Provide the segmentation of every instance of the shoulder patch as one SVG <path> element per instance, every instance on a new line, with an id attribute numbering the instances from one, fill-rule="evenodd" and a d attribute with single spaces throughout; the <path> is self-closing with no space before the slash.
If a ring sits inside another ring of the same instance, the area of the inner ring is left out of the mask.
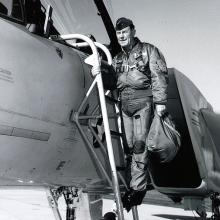
<path id="1" fill-rule="evenodd" d="M 162 59 L 158 59 L 156 62 L 158 67 L 162 72 L 166 72 L 167 70 L 166 64 Z"/>

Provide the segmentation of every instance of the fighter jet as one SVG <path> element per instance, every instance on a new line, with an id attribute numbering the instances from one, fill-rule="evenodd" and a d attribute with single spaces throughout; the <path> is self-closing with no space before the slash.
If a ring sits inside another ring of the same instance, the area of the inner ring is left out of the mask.
<path id="1" fill-rule="evenodd" d="M 117 101 L 113 93 L 108 91 L 112 81 L 111 68 L 112 57 L 120 50 L 114 31 L 114 27 L 107 10 L 102 0 L 86 1 L 75 1 L 75 8 L 69 8 L 64 4 L 68 10 L 75 10 L 75 16 L 70 17 L 69 29 L 61 25 L 56 25 L 59 18 L 58 13 L 60 1 L 47 6 L 44 0 L 44 5 L 38 0 L 0 0 L 0 146 L 0 185 L 10 187 L 42 187 L 48 192 L 48 198 L 56 219 L 61 219 L 57 203 L 60 196 L 64 196 L 67 207 L 66 220 L 75 219 L 78 206 L 82 197 L 88 201 L 87 207 L 79 207 L 91 210 L 88 219 L 101 219 L 101 199 L 103 194 L 114 194 L 117 207 L 118 220 L 124 220 L 123 209 L 121 202 L 121 193 L 128 187 L 125 180 L 126 153 L 121 140 L 124 134 L 120 130 L 118 123 Z M 219 219 L 220 191 L 219 137 L 220 121 L 220 116 L 213 112 L 212 107 L 196 87 L 185 75 L 172 67 L 169 71 L 169 85 L 167 109 L 172 116 L 182 137 L 181 147 L 177 155 L 171 162 L 162 164 L 152 161 L 149 170 L 153 187 L 176 202 L 183 201 L 185 209 L 195 210 L 202 218 L 206 220 L 206 211 L 204 207 L 204 199 L 210 197 L 212 203 L 213 219 Z M 98 131 L 101 120 L 105 133 L 100 136 Z M 134 220 L 138 219 L 137 209 L 132 209 Z M 77 32 L 64 32 L 70 30 L 71 24 Z M 96 39 L 83 35 L 89 33 L 93 35 Z M 103 42 L 107 35 L 109 42 Z M 98 43 L 96 40 L 106 44 Z"/>

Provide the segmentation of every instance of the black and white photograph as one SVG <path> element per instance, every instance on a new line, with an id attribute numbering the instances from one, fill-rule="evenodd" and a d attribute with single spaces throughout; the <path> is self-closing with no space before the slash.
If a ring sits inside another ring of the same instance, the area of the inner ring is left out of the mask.
<path id="1" fill-rule="evenodd" d="M 218 96 L 220 92 L 220 0 L 41 0 L 0 0 L 0 220 L 195 220 L 220 220 L 220 100 Z"/>

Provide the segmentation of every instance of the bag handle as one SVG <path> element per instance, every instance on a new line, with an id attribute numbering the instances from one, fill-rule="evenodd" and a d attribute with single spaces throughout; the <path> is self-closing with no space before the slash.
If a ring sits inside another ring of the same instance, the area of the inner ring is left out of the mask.
<path id="1" fill-rule="evenodd" d="M 177 135 L 180 137 L 181 137 L 179 132 L 170 125 L 164 120 L 163 120 L 165 125 Z"/>
<path id="2" fill-rule="evenodd" d="M 181 136 L 179 132 L 168 123 L 167 124 L 166 120 L 163 119 L 166 117 L 167 117 L 166 112 L 164 116 L 164 114 L 160 116 L 159 113 L 158 115 L 156 110 L 155 113 L 161 120 L 163 120 L 164 124 L 178 136 L 181 138 Z"/>

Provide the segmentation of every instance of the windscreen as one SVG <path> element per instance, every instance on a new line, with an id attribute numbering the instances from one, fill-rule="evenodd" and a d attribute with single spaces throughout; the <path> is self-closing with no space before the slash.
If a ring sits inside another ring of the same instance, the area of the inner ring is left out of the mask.
<path id="1" fill-rule="evenodd" d="M 110 42 L 105 28 L 101 18 L 93 0 L 40 0 L 46 9 L 49 4 L 53 7 L 53 13 L 52 17 L 54 24 L 55 28 L 57 29 L 60 34 L 72 34 L 76 33 L 81 34 L 89 34 L 93 35 L 96 41 L 107 44 Z"/>
<path id="2" fill-rule="evenodd" d="M 10 19 L 14 19 L 20 21 L 24 21 L 23 13 L 22 9 L 22 5 L 20 0 L 0 0 L 0 15 L 1 15 L 5 17 Z"/>

